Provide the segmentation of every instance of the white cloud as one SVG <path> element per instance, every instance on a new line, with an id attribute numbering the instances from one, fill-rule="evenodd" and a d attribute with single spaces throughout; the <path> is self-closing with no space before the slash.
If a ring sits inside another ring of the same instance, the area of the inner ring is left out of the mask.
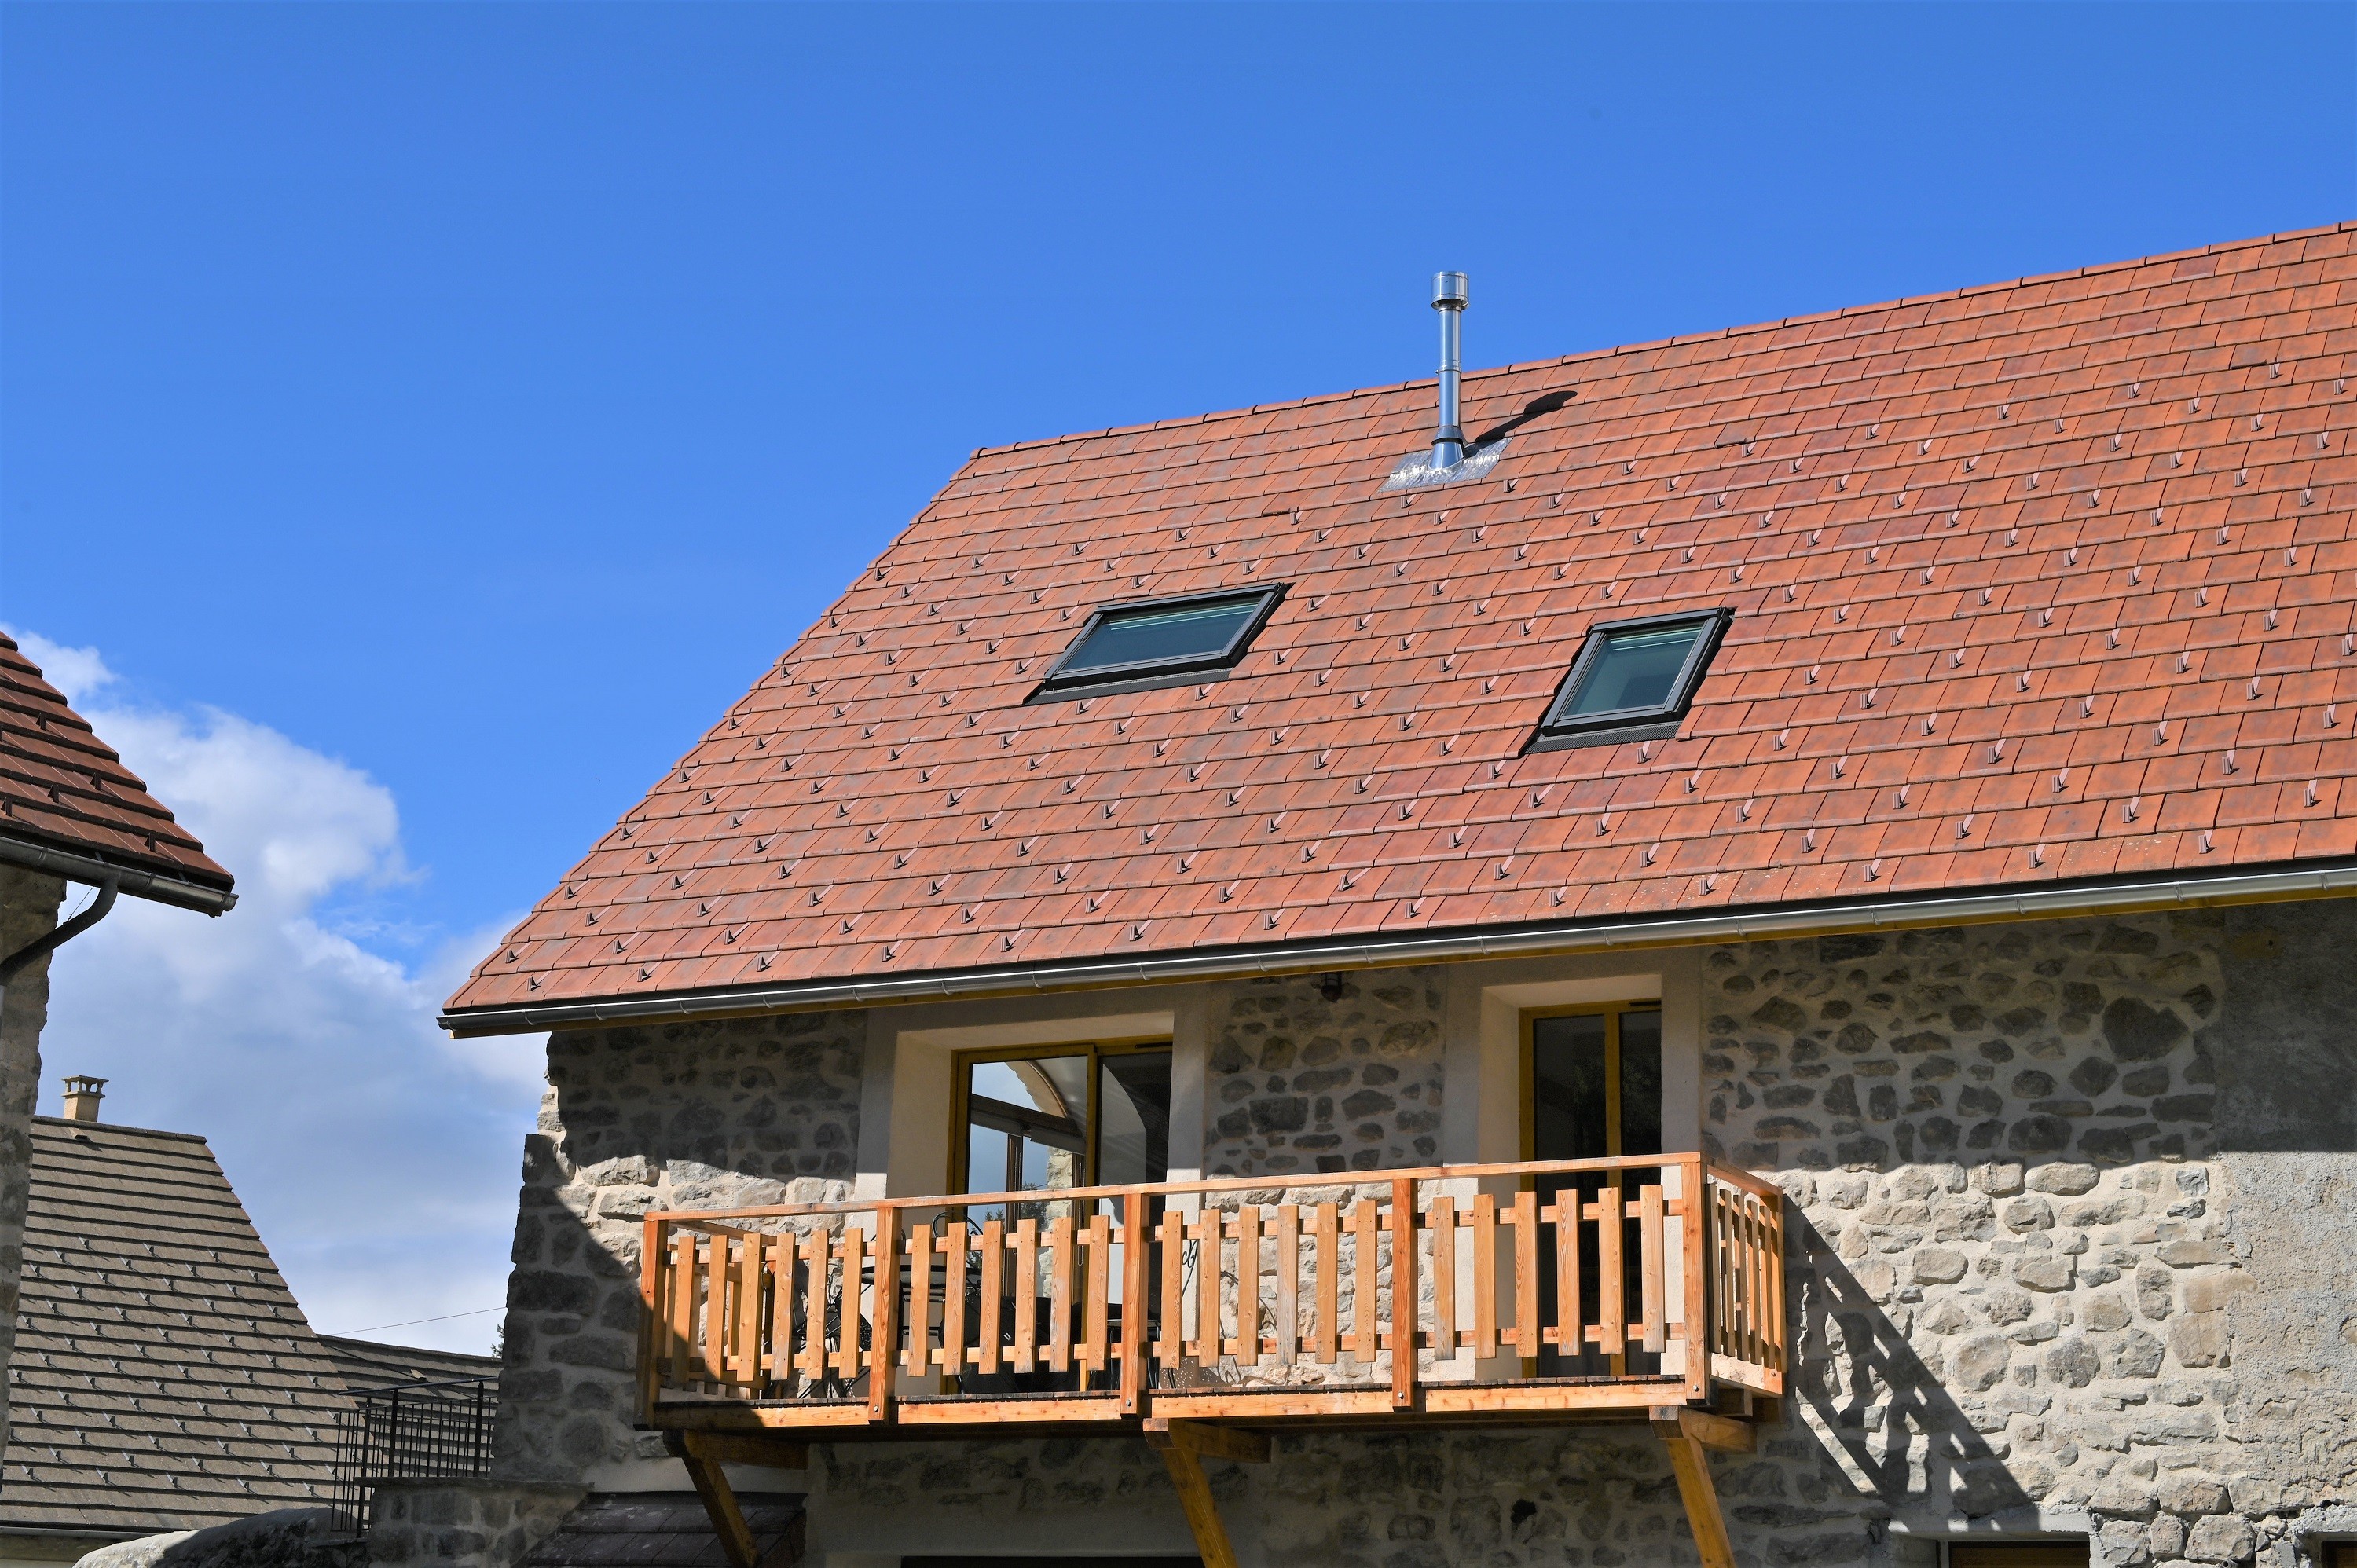
<path id="1" fill-rule="evenodd" d="M 17 640 L 24 654 L 42 669 L 45 678 L 79 710 L 87 696 L 119 679 L 105 664 L 96 647 L 76 649 L 54 642 L 37 634 L 10 628 L 0 628 Z"/>
<path id="2" fill-rule="evenodd" d="M 316 1328 L 337 1333 L 494 1306 L 503 1299 L 522 1136 L 533 1124 L 542 1073 L 539 1040 L 452 1043 L 432 1023 L 438 1001 L 500 930 L 468 932 L 414 966 L 372 950 L 328 916 L 337 898 L 393 899 L 416 880 L 404 859 L 395 800 L 364 772 L 257 723 L 213 709 L 179 713 L 93 700 L 114 682 L 100 654 L 16 633 L 26 650 L 238 881 L 239 906 L 218 919 L 127 898 L 99 926 L 62 949 L 55 960 L 41 1109 L 55 1114 L 58 1079 L 69 1072 L 107 1077 L 107 1121 L 206 1134 Z M 487 1347 L 499 1316 L 491 1313 L 383 1333 L 388 1340 L 471 1348 Z"/>

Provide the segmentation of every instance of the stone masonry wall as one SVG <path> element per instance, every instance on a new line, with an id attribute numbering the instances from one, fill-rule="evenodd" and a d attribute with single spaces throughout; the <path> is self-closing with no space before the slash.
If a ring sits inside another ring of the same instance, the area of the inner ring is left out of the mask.
<path id="1" fill-rule="evenodd" d="M 631 1431 L 641 1219 L 650 1209 L 834 1201 L 849 1196 L 856 1144 L 866 1017 L 855 1012 L 558 1033 L 553 1036 L 540 1131 L 528 1140 L 509 1293 L 495 1471 L 500 1480 L 576 1482 L 596 1466 L 662 1456 L 659 1438 Z"/>
<path id="2" fill-rule="evenodd" d="M 1712 1155 L 1778 1179 L 1789 1195 L 1792 1394 L 1758 1455 L 1713 1462 L 1743 1568 L 1918 1562 L 1927 1535 L 2088 1530 L 2100 1564 L 2295 1566 L 2317 1530 L 2357 1533 L 2357 976 L 2348 961 L 2357 902 L 1733 945 L 1705 958 L 1704 1134 Z M 833 1196 L 850 1173 L 864 1024 L 843 1015 L 559 1036 L 520 1217 L 500 1450 L 501 1479 L 576 1480 L 592 1466 L 659 1452 L 628 1429 L 638 1218 L 651 1206 Z M 1696 1561 L 1663 1455 L 1641 1433 L 1576 1428 L 1544 1433 L 1286 1436 L 1267 1467 L 1213 1466 L 1243 1563 L 1376 1568 L 1619 1568 Z M 1441 1091 L 1441 977 L 1432 970 L 1351 974 L 1330 1004 L 1314 978 L 1218 985 L 1210 998 L 1209 1175 L 1307 1173 L 1429 1163 Z M 1184 1526 L 1159 1466 L 1141 1444 L 1097 1440 L 822 1447 L 811 1470 L 813 1540 L 827 1551 L 1031 1550 L 1084 1541 L 1109 1551 L 1183 1551 Z"/>
<path id="3" fill-rule="evenodd" d="M 2306 1481 L 2294 1487 L 2244 1446 L 2236 1406 L 2275 1380 L 2269 1357 L 2240 1357 L 2229 1305 L 2279 1258 L 2236 1257 L 2233 1214 L 2249 1225 L 2300 1203 L 2297 1180 L 2250 1190 L 2234 1126 L 2217 1115 L 2221 1054 L 2246 1074 L 2257 1065 L 2233 1021 L 2253 957 L 2286 939 L 2346 952 L 2351 906 L 2337 904 L 1754 944 L 1710 955 L 1706 1135 L 1712 1152 L 1779 1178 L 1794 1204 L 1787 1287 L 1795 1323 L 1795 1412 L 1873 1511 L 1926 1530 L 2088 1514 L 2104 1563 L 2241 1563 L 2290 1550 L 2294 1531 L 2349 1498 L 2357 1472 L 2357 1359 L 2330 1318 L 2293 1335 L 2311 1399 Z M 2344 1199 L 2307 1212 L 2305 1253 L 2357 1254 L 2348 1145 L 2325 1140 L 2293 1161 L 2313 1195 Z M 2295 1055 L 2338 1050 L 2311 1016 Z"/>
<path id="4" fill-rule="evenodd" d="M 5 1450 L 9 1436 L 5 1381 L 12 1356 L 22 1264 L 23 1230 L 29 1199 L 30 1122 L 36 1106 L 41 1069 L 39 1040 L 48 1015 L 49 956 L 32 961 L 9 983 L 0 1002 L 0 1450 Z M 14 952 L 52 930 L 65 891 L 62 880 L 14 866 L 0 866 L 0 956 Z"/>
<path id="5" fill-rule="evenodd" d="M 1216 988 L 1211 1003 L 1205 1104 L 1209 1122 L 1204 1156 L 1207 1177 L 1406 1167 L 1437 1164 L 1443 1094 L 1443 979 L 1436 968 L 1413 968 L 1344 974 L 1337 999 L 1327 1000 L 1318 976 L 1274 977 Z"/>

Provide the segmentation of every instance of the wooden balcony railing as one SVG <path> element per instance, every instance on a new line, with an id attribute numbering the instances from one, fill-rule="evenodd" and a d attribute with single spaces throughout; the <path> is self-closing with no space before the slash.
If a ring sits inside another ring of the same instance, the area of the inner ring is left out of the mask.
<path id="1" fill-rule="evenodd" d="M 1721 1386 L 1781 1396 L 1785 1365 L 1781 1195 L 1771 1186 L 1688 1155 L 1251 1180 L 652 1214 L 646 1219 L 639 1389 L 646 1424 L 845 1437 L 968 1423 L 1135 1426 L 1142 1417 L 1273 1421 L 1522 1418 L 1706 1403 Z"/>

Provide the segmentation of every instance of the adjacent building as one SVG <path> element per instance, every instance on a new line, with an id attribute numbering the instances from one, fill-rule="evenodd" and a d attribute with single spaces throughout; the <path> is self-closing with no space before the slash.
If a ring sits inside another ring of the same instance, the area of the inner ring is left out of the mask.
<path id="1" fill-rule="evenodd" d="M 48 1013 L 49 957 L 56 948 L 103 918 L 122 894 L 218 916 L 235 904 L 232 878 L 145 789 L 9 637 L 0 633 L 0 1384 L 5 1383 L 11 1358 L 31 1155 L 30 1129 L 41 1073 L 39 1041 Z M 61 926 L 58 918 L 70 883 L 90 889 L 90 897 Z M 8 1442 L 7 1417 L 0 1407 L 0 1447 Z"/>
<path id="2" fill-rule="evenodd" d="M 548 1097 L 524 1160 L 493 1484 L 410 1500 L 380 1560 L 516 1562 L 585 1496 L 695 1491 L 730 1562 L 761 1557 L 737 1491 L 804 1494 L 804 1553 L 836 1568 L 1037 1561 L 1304 1564 L 2328 1564 L 2357 1524 L 2357 227 L 2344 226 L 1462 376 L 982 451 L 479 966 L 447 1010 L 455 1033 L 550 1031 Z"/>

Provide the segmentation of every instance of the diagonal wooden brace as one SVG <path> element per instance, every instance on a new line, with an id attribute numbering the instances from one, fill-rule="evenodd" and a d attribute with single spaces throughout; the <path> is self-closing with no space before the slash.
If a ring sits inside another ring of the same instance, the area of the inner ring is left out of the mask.
<path id="1" fill-rule="evenodd" d="M 1750 1452 L 1754 1448 L 1753 1430 L 1748 1423 L 1682 1407 L 1654 1407 L 1651 1412 L 1652 1423 L 1669 1455 L 1704 1568 L 1734 1568 L 1734 1554 L 1708 1466 L 1707 1451 Z"/>
<path id="2" fill-rule="evenodd" d="M 788 1469 L 806 1467 L 808 1446 L 752 1434 L 691 1431 L 674 1435 L 672 1446 L 682 1458 L 731 1568 L 762 1568 L 756 1541 L 722 1467 L 724 1462 Z"/>
<path id="3" fill-rule="evenodd" d="M 1266 1462 L 1272 1450 L 1267 1437 L 1260 1434 L 1183 1419 L 1148 1418 L 1144 1429 L 1148 1445 L 1160 1452 L 1173 1481 L 1205 1568 L 1237 1568 L 1237 1561 L 1217 1509 L 1200 1459 L 1204 1454 L 1246 1463 Z"/>

